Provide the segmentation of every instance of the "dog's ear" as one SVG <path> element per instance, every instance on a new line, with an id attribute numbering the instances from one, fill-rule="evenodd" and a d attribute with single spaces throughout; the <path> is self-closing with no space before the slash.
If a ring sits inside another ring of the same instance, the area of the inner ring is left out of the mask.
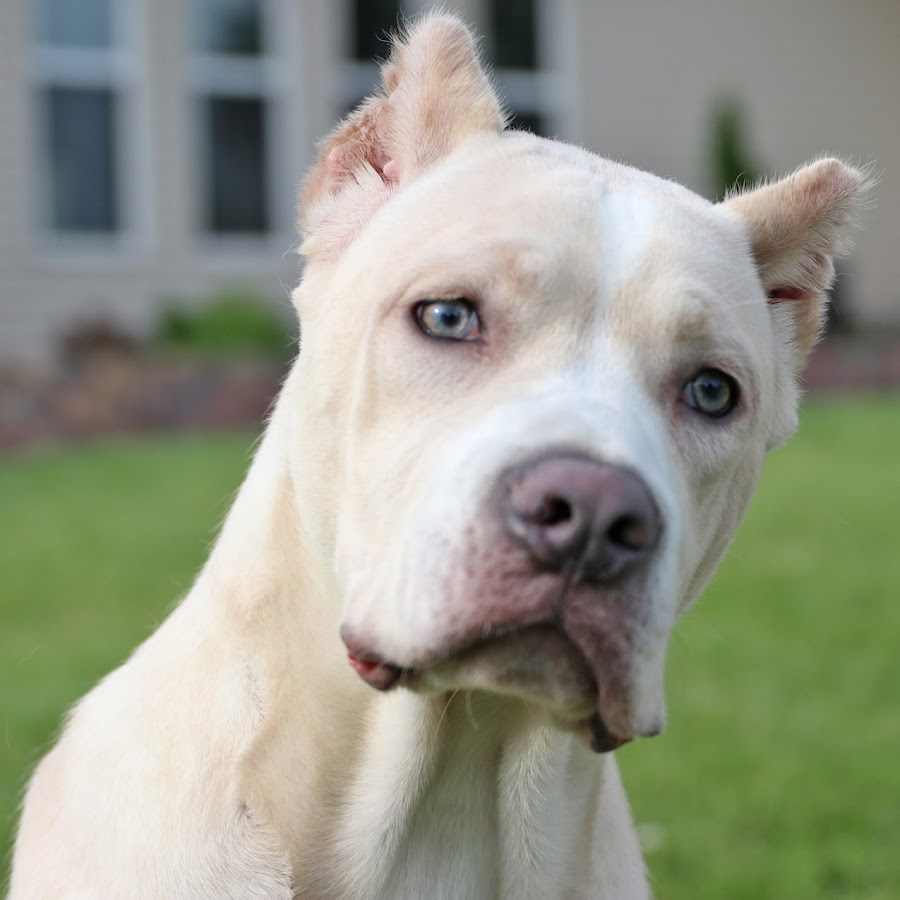
<path id="1" fill-rule="evenodd" d="M 472 35 L 457 17 L 446 15 L 422 17 L 404 33 L 395 38 L 389 60 L 381 69 L 381 90 L 345 119 L 321 145 L 319 157 L 301 193 L 300 229 L 305 239 L 301 251 L 308 257 L 328 256 L 345 247 L 391 193 L 408 183 L 475 133 L 500 133 L 505 121 L 497 96 L 480 64 Z"/>
<path id="2" fill-rule="evenodd" d="M 753 254 L 780 336 L 792 351 L 791 362 L 795 375 L 801 371 L 820 333 L 826 318 L 827 292 L 834 278 L 833 258 L 847 252 L 852 244 L 851 237 L 869 182 L 867 174 L 836 159 L 824 159 L 803 167 L 785 179 L 730 198 L 725 204 L 743 219 L 748 230 Z"/>
<path id="3" fill-rule="evenodd" d="M 869 174 L 835 159 L 822 159 L 799 169 L 789 177 L 730 198 L 724 204 L 744 221 L 761 282 L 767 295 L 776 336 L 778 408 L 769 443 L 774 447 L 788 438 L 796 428 L 798 397 L 797 377 L 802 371 L 826 321 L 828 290 L 834 278 L 833 258 L 849 251 L 851 244 L 851 235 L 871 183 Z"/>

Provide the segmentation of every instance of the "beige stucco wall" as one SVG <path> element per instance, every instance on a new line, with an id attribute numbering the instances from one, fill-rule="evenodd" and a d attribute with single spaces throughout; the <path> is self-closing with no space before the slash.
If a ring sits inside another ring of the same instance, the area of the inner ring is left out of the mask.
<path id="1" fill-rule="evenodd" d="M 715 98 L 727 94 L 741 99 L 754 157 L 780 174 L 825 151 L 861 162 L 873 162 L 881 176 L 876 193 L 877 207 L 868 214 L 842 291 L 850 310 L 868 323 L 900 324 L 900 5 L 896 0 L 758 0 L 751 4 L 736 0 L 664 2 L 660 0 L 579 0 L 580 26 L 576 32 L 581 119 L 575 126 L 579 138 L 592 149 L 684 182 L 705 194 L 709 189 L 709 117 Z"/>
<path id="2" fill-rule="evenodd" d="M 900 132 L 900 5 L 893 0 L 759 0 L 755 3 L 646 0 L 542 0 L 547 56 L 557 69 L 561 136 L 579 141 L 599 152 L 680 180 L 705 193 L 708 188 L 709 115 L 716 97 L 728 94 L 743 100 L 754 156 L 776 171 L 784 171 L 825 150 L 876 164 L 881 173 L 877 208 L 870 214 L 848 270 L 847 313 L 872 324 L 900 324 Z M 139 35 L 134 87 L 138 143 L 133 156 L 139 226 L 133 240 L 119 251 L 79 251 L 49 244 L 36 225 L 37 137 L 33 115 L 28 0 L 0 2 L 0 360 L 48 358 L 62 333 L 85 316 L 107 316 L 128 328 L 146 331 L 158 314 L 158 300 L 169 296 L 204 297 L 233 282 L 253 287 L 287 309 L 287 291 L 297 278 L 293 225 L 294 186 L 312 158 L 314 142 L 328 128 L 340 107 L 339 60 L 346 31 L 343 4 L 334 0 L 270 0 L 277 17 L 275 32 L 281 42 L 277 148 L 281 198 L 279 233 L 257 245 L 206 240 L 195 227 L 196 171 L 193 155 L 194 119 L 185 41 L 183 0 L 137 0 Z M 478 0 L 459 0 L 458 4 L 472 17 Z"/>
<path id="3" fill-rule="evenodd" d="M 277 233 L 261 241 L 209 239 L 198 231 L 194 117 L 187 57 L 184 0 L 142 0 L 132 6 L 141 17 L 131 22 L 137 36 L 133 88 L 129 95 L 129 114 L 134 116 L 136 139 L 126 156 L 132 177 L 130 190 L 137 208 L 137 230 L 116 248 L 57 242 L 42 233 L 37 220 L 38 136 L 32 100 L 34 89 L 28 0 L 4 0 L 0 7 L 0 361 L 47 359 L 54 352 L 60 336 L 81 320 L 106 317 L 126 329 L 143 332 L 152 327 L 164 297 L 202 298 L 235 284 L 270 297 L 289 313 L 288 291 L 297 281 L 294 222 L 295 186 L 311 158 L 313 137 L 331 124 L 332 99 L 300 88 L 320 78 L 319 71 L 332 64 L 334 27 L 329 25 L 331 4 L 274 1 L 275 34 L 285 50 L 279 57 L 280 100 L 276 109 L 276 161 L 280 186 Z"/>

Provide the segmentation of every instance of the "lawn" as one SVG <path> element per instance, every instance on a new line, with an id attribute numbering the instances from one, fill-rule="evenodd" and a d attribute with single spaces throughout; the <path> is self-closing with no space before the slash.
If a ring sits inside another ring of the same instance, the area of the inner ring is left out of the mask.
<path id="1" fill-rule="evenodd" d="M 624 748 L 619 754 L 659 900 L 758 900 L 762 898 L 884 900 L 900 895 L 900 573 L 900 398 L 809 403 L 798 438 L 769 459 L 758 496 L 716 581 L 674 633 L 667 676 L 671 721 L 665 735 Z M 7 847 L 24 775 L 51 739 L 64 709 L 154 627 L 190 583 L 247 463 L 252 434 L 197 438 L 160 438 L 41 453 L 0 464 L 0 847 Z"/>

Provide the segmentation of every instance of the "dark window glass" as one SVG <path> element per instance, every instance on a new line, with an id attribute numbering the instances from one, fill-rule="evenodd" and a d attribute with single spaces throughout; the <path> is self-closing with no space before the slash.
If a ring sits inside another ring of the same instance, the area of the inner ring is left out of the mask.
<path id="1" fill-rule="evenodd" d="M 538 68 L 537 49 L 536 0 L 492 0 L 491 5 L 492 62 L 498 67 L 529 69 Z"/>
<path id="2" fill-rule="evenodd" d="M 541 115 L 531 112 L 525 112 L 514 110 L 510 110 L 509 115 L 509 123 L 508 127 L 511 129 L 527 131 L 540 136 L 548 136 L 545 129 L 545 124 Z"/>
<path id="3" fill-rule="evenodd" d="M 192 0 L 194 44 L 200 52 L 249 56 L 258 56 L 264 52 L 262 13 L 259 0 Z"/>
<path id="4" fill-rule="evenodd" d="M 41 43 L 49 45 L 101 48 L 109 47 L 112 43 L 111 0 L 39 0 L 36 7 L 38 32 Z"/>
<path id="5" fill-rule="evenodd" d="M 51 170 L 49 208 L 50 225 L 59 230 L 110 232 L 120 226 L 116 191 L 116 146 L 114 138 L 116 122 L 116 98 L 111 90 L 53 87 L 44 91 L 48 145 Z"/>
<path id="6" fill-rule="evenodd" d="M 397 0 L 354 0 L 352 7 L 353 11 L 353 22 L 354 40 L 352 49 L 354 58 L 360 60 L 384 59 L 388 54 L 389 48 L 387 41 L 388 34 L 396 28 L 402 12 L 401 3 Z"/>
<path id="7" fill-rule="evenodd" d="M 267 190 L 268 180 L 266 155 L 266 106 L 261 99 L 211 97 L 203 100 L 208 126 L 208 157 L 204 169 L 208 172 L 206 225 L 209 230 L 219 233 L 263 233 L 269 226 Z"/>

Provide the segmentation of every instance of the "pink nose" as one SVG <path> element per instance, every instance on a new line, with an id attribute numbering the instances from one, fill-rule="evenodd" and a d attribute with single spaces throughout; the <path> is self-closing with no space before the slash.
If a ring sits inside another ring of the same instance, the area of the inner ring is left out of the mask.
<path id="1" fill-rule="evenodd" d="M 633 472 L 623 467 L 573 455 L 554 455 L 509 470 L 504 476 L 503 514 L 507 531 L 525 546 L 535 563 L 544 568 L 572 571 L 574 577 L 583 582 L 608 583 L 645 565 L 659 541 L 662 527 L 657 507 L 646 484 Z"/>

